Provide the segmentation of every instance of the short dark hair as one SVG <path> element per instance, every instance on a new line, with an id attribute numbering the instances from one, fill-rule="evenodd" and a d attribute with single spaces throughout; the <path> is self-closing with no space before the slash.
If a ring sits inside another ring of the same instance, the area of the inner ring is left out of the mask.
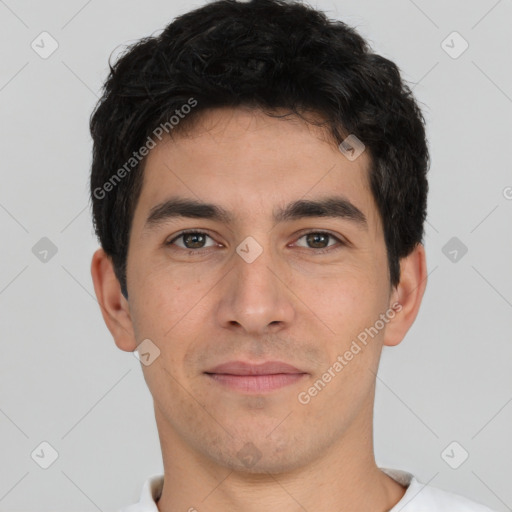
<path id="1" fill-rule="evenodd" d="M 91 196 L 94 228 L 102 247 L 112 260 L 123 294 L 127 298 L 126 263 L 132 219 L 142 186 L 145 159 L 136 151 L 153 138 L 157 127 L 164 125 L 168 134 L 177 133 L 207 109 L 226 107 L 255 108 L 273 116 L 280 110 L 306 119 L 307 112 L 316 114 L 334 142 L 340 143 L 351 133 L 364 143 L 370 157 L 369 182 L 383 225 L 387 253 L 390 285 L 395 287 L 400 281 L 400 259 L 410 254 L 418 243 L 422 243 L 427 204 L 429 156 L 425 132 L 425 121 L 410 88 L 402 81 L 397 64 L 372 52 L 367 42 L 351 27 L 299 2 L 279 0 L 253 0 L 249 2 L 218 0 L 178 17 L 157 36 L 143 38 L 128 48 L 113 65 L 109 62 L 110 73 L 104 85 L 103 94 L 91 116 L 90 129 L 93 140 L 93 155 L 91 175 Z M 195 107 L 175 125 L 168 120 L 193 102 Z"/>

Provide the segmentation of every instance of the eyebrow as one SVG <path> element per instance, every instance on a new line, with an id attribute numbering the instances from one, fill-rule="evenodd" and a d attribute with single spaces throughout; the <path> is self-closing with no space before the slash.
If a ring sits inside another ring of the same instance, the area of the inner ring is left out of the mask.
<path id="1" fill-rule="evenodd" d="M 326 217 L 339 218 L 350 221 L 364 230 L 368 230 L 368 223 L 364 213 L 347 199 L 341 196 L 332 196 L 314 200 L 297 200 L 275 211 L 273 216 L 275 223 L 312 217 Z M 233 222 L 234 217 L 230 212 L 218 205 L 203 202 L 193 199 L 171 198 L 151 208 L 145 223 L 144 230 L 150 230 L 172 218 L 179 217 L 205 219 L 222 222 L 228 224 Z"/>

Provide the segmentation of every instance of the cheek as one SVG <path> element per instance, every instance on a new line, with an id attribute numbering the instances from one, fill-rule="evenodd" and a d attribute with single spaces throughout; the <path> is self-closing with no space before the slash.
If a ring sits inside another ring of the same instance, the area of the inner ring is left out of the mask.
<path id="1" fill-rule="evenodd" d="M 376 333 L 372 330 L 373 337 L 369 334 L 369 330 L 379 318 L 379 315 L 385 311 L 387 306 L 385 294 L 377 277 L 372 273 L 364 272 L 359 269 L 351 272 L 347 271 L 335 278 L 326 279 L 321 283 L 316 282 L 307 293 L 306 298 L 313 312 L 329 329 L 330 343 L 325 345 L 331 362 L 335 361 L 338 355 L 342 355 L 348 350 L 357 351 L 350 366 L 354 369 L 360 366 L 374 366 L 374 361 L 380 350 L 380 338 L 383 332 Z M 353 341 L 359 345 L 360 349 L 353 345 Z"/>
<path id="2" fill-rule="evenodd" d="M 327 274 L 305 279 L 296 282 L 297 290 L 301 290 L 305 300 L 319 315 L 323 314 L 335 324 L 349 325 L 359 318 L 370 311 L 378 300 L 378 284 L 373 274 L 369 274 L 367 269 L 347 265 Z"/>
<path id="3" fill-rule="evenodd" d="M 168 325 L 191 309 L 198 300 L 198 296 L 204 295 L 203 289 L 209 284 L 199 270 L 190 271 L 179 265 L 172 265 L 166 261 L 156 262 L 142 254 L 137 261 L 145 262 L 132 270 L 133 289 L 136 290 L 137 312 L 141 313 L 146 319 L 165 320 Z"/>
<path id="4" fill-rule="evenodd" d="M 161 361 L 174 373 L 186 372 L 187 368 L 182 367 L 188 351 L 193 350 L 197 343 L 205 338 L 204 334 L 205 326 L 210 324 L 211 318 L 211 303 L 207 295 L 217 280 L 204 278 L 196 273 L 192 276 L 177 272 L 172 272 L 168 269 L 157 269 L 141 277 L 136 296 L 132 317 L 139 339 L 149 338 L 158 346 L 162 357 Z"/>

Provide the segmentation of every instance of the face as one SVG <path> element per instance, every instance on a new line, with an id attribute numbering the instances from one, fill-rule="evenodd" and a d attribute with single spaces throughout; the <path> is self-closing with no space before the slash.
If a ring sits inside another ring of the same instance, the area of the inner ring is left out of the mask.
<path id="1" fill-rule="evenodd" d="M 142 191 L 134 214 L 127 263 L 127 279 L 130 315 L 137 344 L 148 338 L 161 353 L 149 366 L 141 366 L 154 401 L 160 437 L 204 460 L 233 469 L 278 472 L 309 464 L 343 440 L 367 435 L 378 363 L 386 329 L 382 328 L 363 345 L 361 334 L 381 320 L 392 303 L 382 225 L 368 183 L 369 156 L 364 152 L 352 162 L 318 129 L 295 118 L 275 119 L 258 112 L 225 109 L 210 111 L 192 131 L 156 146 L 147 157 Z"/>

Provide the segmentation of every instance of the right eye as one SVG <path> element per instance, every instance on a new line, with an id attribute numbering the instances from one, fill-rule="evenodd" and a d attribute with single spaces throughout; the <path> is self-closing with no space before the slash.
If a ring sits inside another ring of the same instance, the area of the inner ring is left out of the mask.
<path id="1" fill-rule="evenodd" d="M 187 250 L 196 250 L 214 246 L 217 244 L 207 233 L 201 231 L 187 230 L 189 231 L 184 231 L 167 242 L 166 243 L 167 246 L 176 245 L 181 248 Z M 212 243 L 206 245 L 208 237 Z M 179 240 L 182 243 L 178 243 Z"/>

